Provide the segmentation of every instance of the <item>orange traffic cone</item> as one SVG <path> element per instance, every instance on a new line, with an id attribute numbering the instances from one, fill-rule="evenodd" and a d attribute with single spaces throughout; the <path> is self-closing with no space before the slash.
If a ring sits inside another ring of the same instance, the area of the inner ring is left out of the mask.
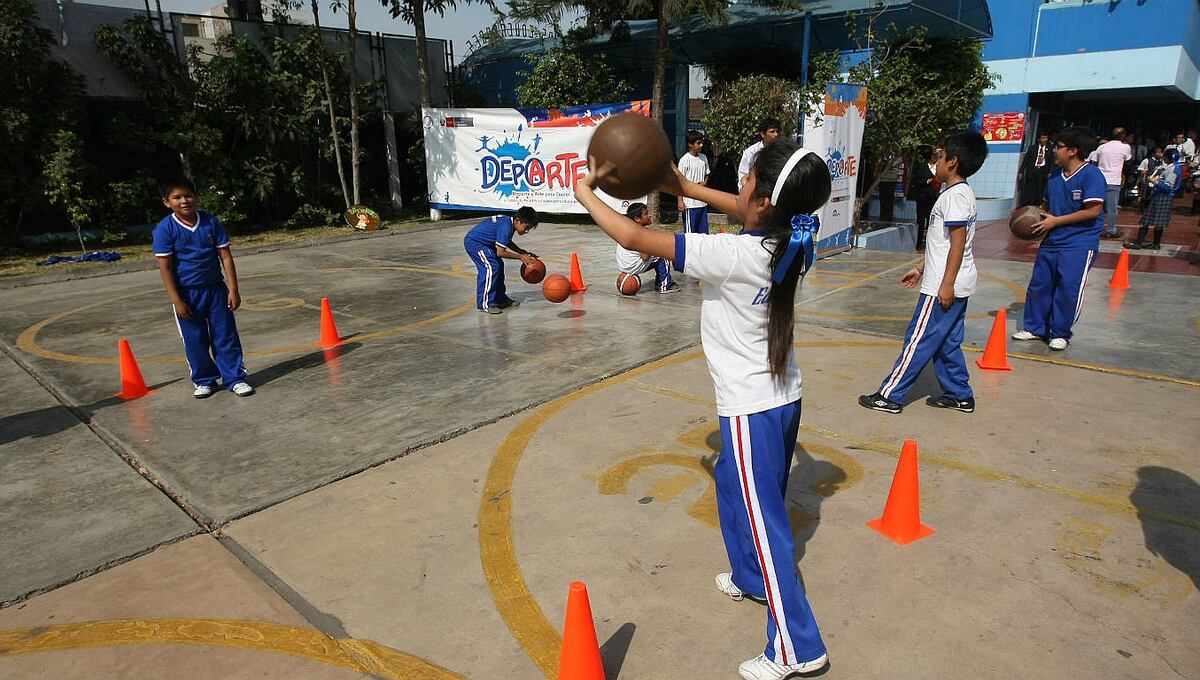
<path id="1" fill-rule="evenodd" d="M 581 292 L 587 289 L 584 285 L 578 258 L 576 253 L 572 253 L 571 258 L 570 291 L 572 293 Z"/>
<path id="2" fill-rule="evenodd" d="M 321 298 L 321 316 L 320 339 L 318 346 L 322 348 L 329 348 L 337 346 L 341 341 L 334 320 L 328 298 Z"/>
<path id="3" fill-rule="evenodd" d="M 131 349 L 127 340 L 121 338 L 118 343 L 119 358 L 122 386 L 122 391 L 114 395 L 125 400 L 131 400 L 155 392 L 147 387 Z"/>
<path id="4" fill-rule="evenodd" d="M 1006 310 L 1000 308 L 997 312 L 983 357 L 976 362 L 978 367 L 985 370 L 1006 371 L 1011 371 L 1012 368 L 1007 359 L 1006 346 L 1007 339 L 1006 318 Z"/>
<path id="5" fill-rule="evenodd" d="M 563 640 L 559 662 L 558 680 L 606 680 L 585 583 L 577 581 L 570 584 L 563 634 Z"/>
<path id="6" fill-rule="evenodd" d="M 1115 289 L 1127 289 L 1130 287 L 1128 274 L 1129 264 L 1129 254 L 1128 249 L 1123 248 L 1120 255 L 1115 269 L 1108 285 L 1108 287 Z"/>
<path id="7" fill-rule="evenodd" d="M 905 441 L 882 517 L 868 522 L 867 525 L 885 536 L 902 545 L 910 543 L 933 534 L 934 530 L 920 523 L 920 512 L 917 449 L 916 441 L 910 439 Z"/>

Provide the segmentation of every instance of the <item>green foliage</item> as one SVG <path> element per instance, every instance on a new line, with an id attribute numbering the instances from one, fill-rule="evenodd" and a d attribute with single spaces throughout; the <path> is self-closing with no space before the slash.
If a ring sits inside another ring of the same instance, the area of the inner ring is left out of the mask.
<path id="1" fill-rule="evenodd" d="M 758 127 L 761 120 L 766 117 L 778 118 L 782 125 L 781 136 L 789 138 L 795 134 L 801 90 L 796 82 L 770 76 L 748 75 L 726 83 L 716 84 L 709 90 L 709 104 L 701 121 L 714 145 L 718 154 L 739 154 L 743 148 L 759 140 Z"/>
<path id="2" fill-rule="evenodd" d="M 44 172 L 46 183 L 45 194 L 52 204 L 63 206 L 76 233 L 82 250 L 86 251 L 82 233 L 83 226 L 90 222 L 94 202 L 83 195 L 83 178 L 86 171 L 83 159 L 82 143 L 73 132 L 66 130 L 59 130 L 52 139 L 52 147 L 44 159 Z"/>
<path id="3" fill-rule="evenodd" d="M 535 55 L 527 58 L 533 69 L 517 73 L 526 79 L 517 89 L 518 99 L 522 107 L 549 108 L 621 101 L 627 98 L 632 88 L 628 82 L 618 78 L 606 59 L 601 54 L 585 54 L 572 50 L 555 48 L 542 55 Z"/>
<path id="4" fill-rule="evenodd" d="M 298 208 L 292 215 L 286 223 L 286 227 L 290 229 L 298 229 L 317 226 L 326 226 L 334 223 L 338 218 L 335 213 L 321 206 L 306 203 Z"/>
<path id="5" fill-rule="evenodd" d="M 129 224 L 149 223 L 157 221 L 163 210 L 161 201 L 158 197 L 157 181 L 147 173 L 142 170 L 129 179 L 109 183 L 103 194 L 96 199 L 95 223 L 103 227 L 123 227 Z"/>
<path id="6" fill-rule="evenodd" d="M 46 150 L 52 148 L 57 131 L 72 128 L 82 89 L 82 80 L 65 64 L 51 59 L 52 33 L 36 26 L 34 4 L 29 0 L 0 0 L 0 147 L 3 151 L 0 155 L 0 244 L 11 243 L 22 225 L 26 213 L 44 201 L 44 179 L 40 170 Z"/>

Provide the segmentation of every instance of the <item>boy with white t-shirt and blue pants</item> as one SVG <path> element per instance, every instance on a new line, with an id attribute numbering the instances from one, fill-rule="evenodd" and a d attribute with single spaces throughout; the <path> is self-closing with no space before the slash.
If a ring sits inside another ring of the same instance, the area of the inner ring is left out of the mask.
<path id="1" fill-rule="evenodd" d="M 685 178 L 698 185 L 705 186 L 710 172 L 710 165 L 707 157 L 700 152 L 704 142 L 704 137 L 698 130 L 688 130 L 686 138 L 688 151 L 679 160 L 678 169 Z M 678 207 L 683 218 L 684 233 L 709 233 L 708 208 L 706 203 L 696 199 L 680 196 L 678 200 Z"/>
<path id="2" fill-rule="evenodd" d="M 929 398 L 926 404 L 972 414 L 975 405 L 966 363 L 961 347 L 964 338 L 967 301 L 976 289 L 978 276 L 972 252 L 972 244 L 977 213 L 975 195 L 965 180 L 981 167 L 988 153 L 985 139 L 976 132 L 961 132 L 948 135 L 943 146 L 944 152 L 937 162 L 936 177 L 944 186 L 930 215 L 924 263 L 906 273 L 901 280 L 902 287 L 911 288 L 921 282 L 921 293 L 899 357 L 876 393 L 858 397 L 859 404 L 865 408 L 898 415 L 903 410 L 905 397 L 927 363 L 932 359 L 943 396 Z"/>
<path id="3" fill-rule="evenodd" d="M 655 272 L 655 289 L 662 294 L 667 294 L 679 291 L 681 287 L 673 281 L 668 261 L 663 258 L 653 256 L 624 248 L 620 244 L 616 244 L 616 259 L 619 270 L 628 275 L 637 276 L 651 269 Z M 636 201 L 626 209 L 626 217 L 644 228 L 649 226 L 651 222 L 647 205 Z"/>

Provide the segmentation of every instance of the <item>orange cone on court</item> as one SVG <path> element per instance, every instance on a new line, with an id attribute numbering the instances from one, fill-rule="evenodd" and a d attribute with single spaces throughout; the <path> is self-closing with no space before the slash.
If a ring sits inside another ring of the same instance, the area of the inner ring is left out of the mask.
<path id="1" fill-rule="evenodd" d="M 131 400 L 155 392 L 147 387 L 127 339 L 120 339 L 118 343 L 119 358 L 122 386 L 122 391 L 114 395 L 125 400 Z"/>
<path id="2" fill-rule="evenodd" d="M 329 348 L 337 346 L 341 341 L 340 337 L 337 330 L 328 298 L 321 298 L 321 316 L 320 339 L 318 345 L 322 348 Z"/>
<path id="3" fill-rule="evenodd" d="M 1128 274 L 1129 264 L 1129 250 L 1123 248 L 1119 256 L 1117 264 L 1109 283 L 1108 287 L 1115 289 L 1127 289 L 1130 287 Z"/>
<path id="4" fill-rule="evenodd" d="M 576 581 L 570 584 L 563 633 L 563 641 L 559 661 L 558 680 L 606 680 L 585 583 Z"/>
<path id="5" fill-rule="evenodd" d="M 919 483 L 918 478 L 917 444 L 913 439 L 905 440 L 882 517 L 868 522 L 866 525 L 902 545 L 910 543 L 935 533 L 932 528 L 922 525 L 920 521 Z"/>
<path id="6" fill-rule="evenodd" d="M 577 254 L 573 252 L 571 256 L 570 293 L 586 291 L 586 287 L 583 281 L 581 270 Z"/>
<path id="7" fill-rule="evenodd" d="M 1007 345 L 1006 310 L 1000 308 L 997 312 L 983 357 L 976 362 L 978 367 L 985 370 L 1006 371 L 1011 371 L 1012 368 L 1007 359 Z"/>

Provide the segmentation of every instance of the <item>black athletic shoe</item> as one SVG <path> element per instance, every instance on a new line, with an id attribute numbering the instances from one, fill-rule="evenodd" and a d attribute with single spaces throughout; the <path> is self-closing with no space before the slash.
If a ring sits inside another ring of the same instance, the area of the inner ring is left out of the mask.
<path id="1" fill-rule="evenodd" d="M 1154 250 L 1156 251 L 1161 250 L 1161 243 L 1153 243 L 1142 247 L 1142 249 L 1149 250 Z"/>
<path id="2" fill-rule="evenodd" d="M 1142 243 L 1133 241 L 1127 241 L 1123 243 L 1123 247 L 1130 250 L 1140 250 L 1144 248 L 1144 246 Z"/>
<path id="3" fill-rule="evenodd" d="M 496 305 L 501 309 L 506 309 L 520 306 L 521 303 L 520 300 L 514 299 L 510 299 L 505 301 L 500 302 Z"/>
<path id="4" fill-rule="evenodd" d="M 900 414 L 903 409 L 903 405 L 885 398 L 880 393 L 875 393 L 871 395 L 861 395 L 858 399 L 858 403 L 865 408 L 892 414 Z"/>
<path id="5" fill-rule="evenodd" d="M 956 410 L 965 413 L 973 413 L 975 409 L 975 400 L 971 397 L 961 401 L 944 395 L 937 397 L 930 397 L 926 400 L 926 404 L 932 407 Z"/>

